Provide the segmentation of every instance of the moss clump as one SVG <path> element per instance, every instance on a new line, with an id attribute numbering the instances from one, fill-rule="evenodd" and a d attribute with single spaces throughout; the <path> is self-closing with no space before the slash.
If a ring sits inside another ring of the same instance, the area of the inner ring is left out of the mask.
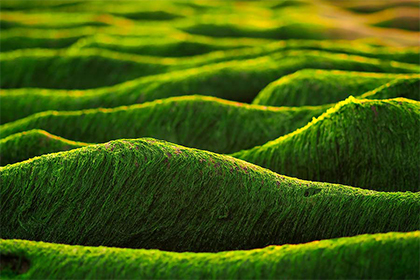
<path id="1" fill-rule="evenodd" d="M 237 38 L 215 39 L 210 37 L 189 35 L 181 36 L 170 36 L 162 38 L 150 38 L 128 37 L 101 35 L 93 36 L 80 41 L 72 47 L 81 49 L 94 48 L 105 49 L 118 52 L 144 55 L 168 57 L 176 57 L 195 56 L 209 53 L 214 51 L 229 50 L 235 49 L 236 50 L 242 49 L 247 47 L 260 46 L 270 42 L 269 40 L 261 40 L 246 38 Z"/>
<path id="2" fill-rule="evenodd" d="M 244 68 L 245 74 L 250 71 L 246 66 L 254 61 L 230 61 L 234 57 L 214 58 L 210 57 L 203 59 L 188 60 L 188 58 L 164 58 L 133 55 L 97 49 L 70 49 L 65 51 L 59 50 L 39 49 L 37 50 L 19 50 L 5 53 L 0 58 L 0 64 L 3 74 L 0 82 L 1 88 L 32 87 L 66 89 L 83 89 L 107 86 L 146 76 L 155 75 L 183 69 L 191 69 L 197 72 L 194 68 L 202 66 L 218 68 L 222 66 L 230 68 Z M 299 51 L 284 51 L 267 57 L 263 57 L 260 66 L 262 72 L 267 71 L 266 68 L 270 66 L 272 70 L 284 70 L 289 74 L 302 69 L 303 64 L 307 68 L 333 69 L 380 72 L 401 73 L 418 73 L 420 69 L 418 65 L 393 62 L 382 62 L 378 60 L 337 54 Z M 226 64 L 210 64 L 219 61 L 228 61 Z M 321 56 L 312 58 L 313 61 L 306 61 L 312 56 Z M 293 71 L 287 70 L 294 63 Z M 276 63 L 276 66 L 271 66 L 271 63 Z M 339 61 L 345 65 L 338 65 Z"/>
<path id="3" fill-rule="evenodd" d="M 45 131 L 36 129 L 11 135 L 3 139 L 0 139 L 0 163 L 2 166 L 14 163 L 45 154 L 68 150 L 82 147 L 88 144 L 68 140 L 51 134 Z"/>
<path id="4" fill-rule="evenodd" d="M 358 96 L 382 86 L 397 79 L 401 80 L 398 84 L 401 90 L 397 93 L 408 92 L 404 96 L 400 95 L 388 96 L 386 98 L 406 97 L 414 99 L 420 100 L 419 91 L 420 75 L 416 74 L 406 75 L 400 74 L 367 73 L 330 70 L 322 70 L 304 69 L 293 74 L 285 76 L 273 82 L 260 92 L 253 102 L 253 104 L 276 106 L 295 106 L 316 105 L 332 103 L 338 102 L 350 96 Z M 378 97 L 370 95 L 370 99 Z"/>
<path id="5" fill-rule="evenodd" d="M 195 96 L 169 98 L 127 107 L 121 107 L 113 109 L 95 109 L 82 111 L 64 112 L 51 111 L 39 113 L 17 121 L 0 126 L 0 138 L 5 137 L 15 133 L 33 129 L 42 129 L 65 138 L 84 142 L 99 143 L 124 138 L 152 137 L 191 147 L 203 149 L 221 153 L 231 153 L 266 143 L 303 126 L 313 118 L 319 116 L 331 106 L 303 107 L 267 107 L 227 101 L 213 97 Z"/>
<path id="6" fill-rule="evenodd" d="M 0 83 L 2 88 L 31 87 L 49 88 L 70 89 L 82 89 L 114 85 L 125 81 L 143 76 L 165 72 L 172 63 L 167 63 L 146 58 L 134 58 L 131 56 L 111 52 L 103 50 L 97 50 L 69 51 L 41 49 L 37 50 L 27 49 L 29 50 L 21 50 L 5 53 L 0 59 L 0 65 L 3 71 L 2 78 Z"/>
<path id="7" fill-rule="evenodd" d="M 420 191 L 420 179 L 417 175 L 420 162 L 420 149 L 416 140 L 420 134 L 420 102 L 407 100 L 402 98 L 387 100 L 359 100 L 351 98 L 338 104 L 303 128 L 258 147 L 236 153 L 233 156 L 262 166 L 279 173 L 304 179 L 327 182 L 333 182 L 371 189 L 387 191 Z"/>
<path id="8" fill-rule="evenodd" d="M 1 119 L 3 123 L 21 118 L 37 112 L 49 110 L 76 110 L 101 107 L 114 107 L 145 102 L 168 97 L 197 94 L 220 97 L 225 99 L 246 102 L 251 102 L 255 97 L 266 85 L 282 76 L 292 73 L 305 68 L 330 69 L 338 69 L 367 72 L 388 72 L 392 73 L 417 72 L 419 67 L 401 63 L 379 61 L 379 60 L 339 54 L 333 54 L 311 51 L 306 52 L 300 51 L 290 51 L 268 57 L 262 57 L 257 59 L 237 61 L 232 61 L 208 65 L 200 67 L 137 79 L 129 82 L 111 87 L 81 91 L 72 91 L 36 89 L 28 89 L 2 90 L 0 108 Z M 15 75 L 18 67 L 14 67 Z"/>
<path id="9" fill-rule="evenodd" d="M 420 193 L 407 193 L 378 192 L 337 185 L 304 181 L 279 175 L 268 170 L 231 157 L 188 148 L 152 139 L 121 140 L 43 156 L 19 163 L 0 168 L 2 184 L 0 196 L 1 226 L 1 238 L 14 238 L 83 245 L 100 245 L 135 248 L 154 248 L 173 251 L 214 251 L 255 248 L 288 243 L 299 243 L 328 238 L 394 231 L 410 231 L 418 229 L 418 214 L 420 210 Z"/>
<path id="10" fill-rule="evenodd" d="M 416 231 L 407 233 L 394 233 L 367 235 L 319 241 L 297 245 L 271 246 L 261 249 L 213 253 L 179 253 L 154 250 L 75 246 L 20 240 L 0 240 L 0 251 L 4 268 L 1 275 L 13 278 L 33 278 L 53 279 L 57 278 L 86 279 L 175 279 L 219 279 L 223 278 L 236 279 L 336 279 L 416 279 L 420 277 L 419 268 L 420 233 Z"/>

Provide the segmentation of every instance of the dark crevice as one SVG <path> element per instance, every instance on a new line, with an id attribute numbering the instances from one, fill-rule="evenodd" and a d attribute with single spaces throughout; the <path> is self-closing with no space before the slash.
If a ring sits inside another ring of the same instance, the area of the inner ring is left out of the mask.
<path id="1" fill-rule="evenodd" d="M 11 272 L 15 274 L 23 274 L 27 272 L 29 270 L 30 266 L 30 262 L 27 258 L 20 256 L 9 254 L 1 254 L 0 257 L 0 270 L 2 275 L 4 271 L 5 272 Z"/>

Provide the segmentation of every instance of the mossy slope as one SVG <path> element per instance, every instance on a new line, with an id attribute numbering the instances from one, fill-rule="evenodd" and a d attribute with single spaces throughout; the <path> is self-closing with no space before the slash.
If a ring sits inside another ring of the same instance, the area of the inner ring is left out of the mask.
<path id="1" fill-rule="evenodd" d="M 59 152 L 82 147 L 88 145 L 84 143 L 72 141 L 53 135 L 45 131 L 37 129 L 14 134 L 0 140 L 0 163 L 2 166 L 29 159 L 33 157 L 49 153 Z"/>
<path id="2" fill-rule="evenodd" d="M 343 102 L 339 103 L 318 118 L 301 129 L 260 146 L 233 154 L 233 156 L 270 169 L 278 173 L 310 180 L 338 183 L 377 190 L 420 191 L 420 179 L 417 175 L 420 164 L 420 150 L 417 140 L 420 133 L 420 102 L 400 98 L 388 100 L 359 100 L 350 98 Z"/>
<path id="3" fill-rule="evenodd" d="M 212 251 L 257 248 L 269 245 L 306 242 L 315 240 L 368 233 L 417 230 L 420 207 L 420 193 L 407 193 L 378 192 L 337 185 L 304 181 L 279 175 L 268 170 L 231 157 L 188 148 L 152 139 L 121 140 L 43 156 L 19 163 L 0 168 L 2 184 L 0 209 L 2 214 L 0 220 L 2 225 L 1 238 L 12 238 L 44 241 L 69 244 L 98 245 L 138 248 L 155 248 L 173 251 Z"/>
<path id="4" fill-rule="evenodd" d="M 165 99 L 127 107 L 122 107 L 111 109 L 96 109 L 81 111 L 60 112 L 52 111 L 39 113 L 17 121 L 0 126 L 0 139 L 15 133 L 33 129 L 42 129 L 65 138 L 84 142 L 99 143 L 124 138 L 152 137 L 191 147 L 222 153 L 231 153 L 266 143 L 303 126 L 313 118 L 319 116 L 332 105 L 312 107 L 267 107 L 227 101 L 213 97 L 195 96 L 186 96 Z"/>
<path id="5" fill-rule="evenodd" d="M 358 96 L 375 89 L 396 79 L 400 79 L 399 84 L 400 91 L 399 94 L 391 97 L 404 97 L 416 100 L 420 100 L 419 89 L 420 75 L 416 74 L 410 75 L 398 74 L 367 73 L 330 70 L 321 70 L 305 69 L 283 77 L 271 83 L 259 93 L 252 103 L 254 104 L 274 106 L 296 106 L 315 105 L 335 103 L 345 99 L 351 95 Z M 370 98 L 375 98 L 375 96 L 370 95 Z"/>
<path id="6" fill-rule="evenodd" d="M 261 249 L 213 253 L 179 253 L 154 250 L 74 246 L 19 240 L 0 240 L 0 252 L 3 257 L 4 269 L 1 275 L 12 278 L 34 278 L 53 279 L 57 278 L 88 279 L 217 279 L 225 278 L 234 279 L 357 279 L 416 279 L 420 277 L 419 267 L 420 233 L 416 232 L 377 234 L 318 241 L 297 245 L 272 246 Z"/>
<path id="7" fill-rule="evenodd" d="M 145 76 L 160 74 L 171 71 L 194 68 L 220 61 L 229 61 L 237 56 L 230 56 L 219 58 L 210 56 L 188 60 L 188 58 L 164 58 L 143 56 L 121 53 L 98 49 L 71 49 L 67 51 L 43 49 L 31 50 L 20 50 L 4 53 L 0 58 L 0 65 L 2 69 L 2 77 L 0 84 L 2 88 L 32 87 L 66 89 L 83 89 L 108 86 Z M 378 72 L 385 72 L 418 73 L 420 69 L 418 65 L 393 62 L 383 62 L 379 60 L 348 56 L 338 54 L 297 51 L 284 51 L 270 56 L 271 61 L 282 64 L 285 59 L 286 66 L 291 59 L 296 64 L 302 63 L 302 56 L 307 59 L 316 55 L 320 56 L 313 63 L 307 62 L 306 68 L 318 68 L 316 63 L 320 64 L 328 62 L 336 64 L 340 59 L 348 65 L 342 67 L 335 65 L 320 68 L 367 71 Z M 237 66 L 242 64 L 238 61 Z M 264 65 L 261 70 L 264 71 Z"/>
<path id="8" fill-rule="evenodd" d="M 419 70 L 418 66 L 393 62 L 386 62 L 374 59 L 338 54 L 331 54 L 313 51 L 312 52 L 290 51 L 268 57 L 263 57 L 256 59 L 218 63 L 190 69 L 141 78 L 122 84 L 111 87 L 81 91 L 71 91 L 36 89 L 26 89 L 2 90 L 0 108 L 1 119 L 3 123 L 21 118 L 37 112 L 52 110 L 76 110 L 101 107 L 110 108 L 125 105 L 129 105 L 174 96 L 179 96 L 197 94 L 212 96 L 243 102 L 251 102 L 259 92 L 269 83 L 283 76 L 305 68 L 326 69 L 336 69 L 367 72 L 415 73 Z"/>
<path id="9" fill-rule="evenodd" d="M 340 53 L 415 64 L 419 64 L 419 54 L 420 50 L 419 46 L 407 47 L 372 46 L 361 40 L 350 41 L 346 40 L 319 41 L 315 40 L 288 40 L 272 42 L 272 40 L 247 38 L 215 38 L 184 33 L 180 31 L 176 32 L 171 32 L 160 26 L 154 26 L 150 32 L 134 27 L 123 32 L 119 29 L 114 27 L 104 27 L 100 28 L 88 27 L 59 30 L 52 29 L 48 30 L 17 28 L 3 31 L 0 37 L 3 52 L 17 49 L 32 48 L 50 48 L 69 47 L 73 43 L 72 48 L 76 49 L 85 48 L 104 49 L 118 52 L 151 56 L 178 57 L 193 55 L 192 59 L 196 62 L 207 61 L 207 63 L 237 59 L 253 58 L 289 50 L 315 50 L 333 53 Z"/>
<path id="10" fill-rule="evenodd" d="M 89 37 L 76 43 L 72 48 L 79 48 L 83 49 L 90 48 L 94 48 L 105 49 L 125 53 L 166 57 L 180 57 L 202 55 L 213 51 L 217 51 L 246 48 L 256 46 L 261 46 L 270 42 L 269 40 L 248 39 L 250 38 L 238 39 L 231 38 L 225 39 L 215 39 L 210 37 L 186 35 L 182 36 L 170 36 L 163 38 L 150 38 L 128 37 L 102 35 Z"/>

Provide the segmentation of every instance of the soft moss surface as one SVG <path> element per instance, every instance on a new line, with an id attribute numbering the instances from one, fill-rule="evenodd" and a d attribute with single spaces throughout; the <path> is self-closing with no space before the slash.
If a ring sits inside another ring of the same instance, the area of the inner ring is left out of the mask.
<path id="1" fill-rule="evenodd" d="M 279 173 L 304 179 L 327 182 L 333 182 L 371 189 L 387 191 L 420 191 L 420 177 L 416 175 L 420 164 L 420 149 L 417 142 L 420 134 L 420 102 L 401 98 L 386 100 L 358 100 L 354 98 L 350 98 L 338 104 L 304 127 L 284 136 L 260 146 L 233 154 L 236 157 L 262 166 Z"/>
<path id="2" fill-rule="evenodd" d="M 121 138 L 152 137 L 191 147 L 222 153 L 231 153 L 266 143 L 305 125 L 314 117 L 319 116 L 332 105 L 309 107 L 268 107 L 227 101 L 213 97 L 195 96 L 169 98 L 127 107 L 122 107 L 111 109 L 99 109 L 65 112 L 50 111 L 39 113 L 17 121 L 5 124 L 0 126 L 0 139 L 15 133 L 33 129 L 42 129 L 65 138 L 85 142 L 100 143 Z"/>
<path id="3" fill-rule="evenodd" d="M 2 101 L 0 105 L 1 122 L 3 123 L 21 118 L 37 112 L 52 110 L 76 110 L 103 107 L 110 108 L 119 106 L 145 102 L 168 97 L 198 94 L 218 97 L 243 102 L 251 102 L 254 98 L 266 85 L 282 76 L 307 68 L 353 70 L 351 71 L 400 73 L 409 72 L 414 73 L 418 70 L 418 66 L 394 62 L 386 62 L 374 59 L 338 54 L 331 54 L 313 51 L 309 52 L 291 51 L 280 54 L 249 60 L 224 62 L 180 71 L 176 71 L 165 74 L 141 78 L 111 87 L 81 91 L 48 90 L 44 89 L 25 89 L 2 90 L 0 94 Z"/>
<path id="4" fill-rule="evenodd" d="M 392 82 L 397 79 L 401 80 L 399 83 L 400 90 L 399 95 L 391 96 L 387 96 L 386 98 L 404 97 L 416 100 L 420 100 L 419 89 L 420 75 L 416 74 L 407 75 L 401 74 L 366 73 L 331 70 L 321 70 L 305 69 L 283 77 L 269 84 L 265 89 L 261 91 L 253 101 L 253 104 L 276 106 L 296 106 L 315 105 L 335 103 L 345 99 L 351 95 L 358 96 L 375 89 L 385 84 Z M 377 97 L 370 95 L 370 99 Z M 403 90 L 406 94 L 402 95 Z"/>
<path id="5" fill-rule="evenodd" d="M 173 62 L 156 61 L 146 57 L 134 57 L 102 50 L 66 51 L 62 51 L 42 49 L 37 50 L 29 49 L 4 53 L 0 60 L 0 65 L 2 69 L 2 78 L 0 83 L 2 88 L 31 87 L 73 89 L 80 89 L 114 85 L 129 80 L 144 76 L 161 73 L 166 71 Z"/>
<path id="6" fill-rule="evenodd" d="M 316 50 L 337 53 L 343 53 L 387 60 L 391 60 L 415 64 L 419 64 L 419 46 L 405 47 L 373 46 L 362 40 L 349 41 L 345 40 L 320 41 L 316 40 L 288 40 L 272 42 L 273 40 L 249 38 L 214 38 L 206 36 L 193 35 L 180 31 L 171 31 L 163 26 L 150 26 L 152 32 L 146 32 L 138 27 L 132 27 L 123 31 L 115 27 L 84 27 L 78 28 L 41 30 L 32 28 L 15 28 L 3 31 L 0 36 L 2 52 L 18 49 L 31 48 L 57 48 L 69 47 L 69 43 L 74 43 L 73 48 L 96 48 L 110 50 L 118 52 L 154 56 L 179 57 L 193 55 L 195 61 L 206 60 L 215 61 L 257 57 L 287 50 Z M 206 54 L 217 50 L 221 50 L 216 53 Z"/>
<path id="7" fill-rule="evenodd" d="M 327 240 L 315 241 L 310 243 L 295 245 L 271 246 L 264 248 L 245 251 L 236 251 L 213 253 L 179 253 L 154 250 L 75 246 L 20 240 L 0 240 L 0 252 L 2 257 L 3 277 L 14 279 L 61 279 L 65 278 L 78 279 L 222 279 L 339 279 L 416 279 L 420 277 L 419 267 L 420 233 L 416 231 L 407 233 L 394 233 L 367 235 Z"/>
<path id="8" fill-rule="evenodd" d="M 388 47 L 377 48 L 360 42 L 351 42 L 338 40 L 332 41 L 298 40 L 286 40 L 268 44 L 263 44 L 271 41 L 246 38 L 219 38 L 215 39 L 210 37 L 191 35 L 178 35 L 173 38 L 157 39 L 141 38 L 114 36 L 93 36 L 80 41 L 72 47 L 79 48 L 97 48 L 104 49 L 126 53 L 172 57 L 203 54 L 212 51 L 236 48 L 235 51 L 225 51 L 225 56 L 238 55 L 247 53 L 249 57 L 252 54 L 262 56 L 267 54 L 289 50 L 313 50 L 324 51 L 334 53 L 341 53 L 388 60 L 417 64 L 419 64 L 419 47 L 394 48 Z M 253 49 L 244 47 L 253 45 Z"/>
<path id="9" fill-rule="evenodd" d="M 419 229 L 420 193 L 379 192 L 332 184 L 304 181 L 279 175 L 268 170 L 231 157 L 188 148 L 152 139 L 119 140 L 39 157 L 30 160 L 0 168 L 2 184 L 0 208 L 1 238 L 13 238 L 82 245 L 99 245 L 138 248 L 154 248 L 173 251 L 214 251 L 255 248 L 288 243 L 299 243 L 328 238 L 394 231 L 411 231 Z"/>
<path id="10" fill-rule="evenodd" d="M 4 53 L 0 58 L 0 65 L 2 69 L 2 77 L 0 84 L 2 88 L 33 87 L 67 89 L 83 89 L 114 85 L 126 81 L 145 76 L 154 75 L 177 70 L 195 68 L 204 65 L 209 66 L 217 60 L 230 60 L 238 56 L 228 56 L 220 59 L 209 56 L 199 59 L 188 60 L 188 58 L 164 58 L 133 55 L 97 49 L 72 49 L 65 51 L 44 49 L 34 50 L 20 50 Z M 293 63 L 297 65 L 312 56 L 321 56 L 307 62 L 306 68 L 318 68 L 316 64 L 329 63 L 334 65 L 319 68 L 361 71 L 383 72 L 418 73 L 420 69 L 418 65 L 393 62 L 383 62 L 373 59 L 312 51 L 285 51 L 271 55 L 269 59 L 277 64 L 277 69 L 284 68 L 279 65 Z M 233 65 L 240 67 L 241 63 L 249 62 L 245 60 L 240 62 L 233 61 Z M 345 66 L 341 67 L 337 65 L 338 60 L 344 60 Z M 265 67 L 268 61 L 260 68 L 263 72 Z"/>
<path id="11" fill-rule="evenodd" d="M 0 163 L 2 166 L 29 159 L 33 157 L 45 154 L 68 150 L 82 147 L 88 145 L 84 143 L 72 141 L 56 136 L 42 130 L 36 129 L 14 134 L 0 140 Z"/>
<path id="12" fill-rule="evenodd" d="M 176 57 L 195 56 L 205 54 L 210 52 L 217 51 L 248 48 L 258 46 L 262 46 L 273 41 L 267 40 L 262 40 L 247 38 L 239 38 L 215 39 L 210 37 L 190 35 L 186 34 L 182 36 L 173 34 L 175 35 L 162 38 L 152 38 L 125 36 L 127 37 L 103 35 L 99 35 L 86 38 L 74 44 L 73 48 L 82 48 L 80 49 L 93 48 L 105 49 L 124 53 L 128 53 L 144 55 L 168 57 Z M 228 51 L 225 55 L 229 55 Z"/>

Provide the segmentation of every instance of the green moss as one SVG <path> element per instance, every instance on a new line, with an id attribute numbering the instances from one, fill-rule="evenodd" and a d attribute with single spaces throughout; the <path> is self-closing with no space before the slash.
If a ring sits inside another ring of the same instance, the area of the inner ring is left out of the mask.
<path id="1" fill-rule="evenodd" d="M 30 13 L 19 11 L 1 11 L 1 22 L 0 26 L 1 30 L 9 29 L 19 27 L 26 27 L 46 29 L 54 29 L 71 28 L 89 26 L 109 26 L 109 23 L 116 20 L 110 14 L 105 18 L 93 13 L 92 14 L 84 13 L 77 14 L 61 13 L 57 12 L 53 13 L 48 12 L 34 13 Z"/>
<path id="2" fill-rule="evenodd" d="M 17 121 L 0 126 L 0 134 L 2 138 L 18 132 L 34 129 L 42 129 L 65 138 L 85 142 L 100 143 L 121 138 L 152 137 L 191 147 L 203 149 L 221 153 L 230 153 L 260 145 L 303 126 L 313 118 L 320 115 L 331 106 L 305 107 L 296 108 L 290 107 L 266 107 L 226 101 L 217 98 L 198 96 L 185 96 L 159 100 L 147 103 L 112 109 L 95 109 L 83 111 L 63 112 L 52 111 L 39 113 Z"/>
<path id="3" fill-rule="evenodd" d="M 43 156 L 19 163 L 0 168 L 2 184 L 0 210 L 1 238 L 12 238 L 85 245 L 100 245 L 135 248 L 154 248 L 173 251 L 214 251 L 255 248 L 271 245 L 306 242 L 315 240 L 368 233 L 417 230 L 420 207 L 420 193 L 407 193 L 378 192 L 331 184 L 304 181 L 279 175 L 268 170 L 231 157 L 188 148 L 152 139 L 121 140 Z"/>
<path id="4" fill-rule="evenodd" d="M 350 96 L 358 96 L 384 85 L 397 79 L 400 80 L 398 83 L 399 92 L 393 91 L 396 95 L 388 94 L 385 98 L 405 97 L 411 99 L 420 100 L 419 91 L 419 87 L 420 75 L 416 74 L 409 75 L 399 74 L 366 73 L 331 70 L 322 70 L 304 69 L 293 74 L 285 76 L 271 83 L 257 95 L 252 104 L 275 106 L 295 106 L 316 105 L 332 103 L 338 102 Z M 378 98 L 377 95 L 370 95 L 370 98 Z"/>
<path id="5" fill-rule="evenodd" d="M 226 50 L 220 53 L 195 57 L 194 61 L 204 60 L 208 62 L 258 57 L 286 50 L 316 50 L 357 55 L 374 58 L 419 64 L 419 47 L 374 47 L 361 40 L 350 41 L 344 40 L 325 41 L 313 40 L 288 40 L 267 44 L 272 40 L 245 38 L 215 38 L 188 34 L 178 30 L 173 30 L 166 26 L 157 26 L 148 26 L 147 31 L 137 26 L 131 26 L 122 30 L 116 27 L 85 27 L 60 30 L 44 30 L 24 28 L 14 28 L 10 30 L 6 30 L 0 35 L 2 46 L 1 51 L 25 48 L 45 48 L 62 46 L 78 38 L 82 39 L 73 48 L 98 48 L 127 53 L 157 56 L 172 57 L 203 54 L 207 52 L 218 50 Z M 243 50 L 237 50 L 239 46 Z M 90 37 L 83 40 L 86 36 Z M 247 46 L 251 48 L 242 48 Z M 227 50 L 232 48 L 236 50 Z"/>
<path id="6" fill-rule="evenodd" d="M 243 102 L 251 102 L 255 97 L 266 85 L 282 76 L 292 73 L 305 68 L 332 69 L 338 69 L 369 72 L 385 72 L 398 73 L 417 72 L 419 67 L 395 62 L 387 62 L 361 57 L 310 51 L 291 51 L 251 60 L 233 61 L 207 65 L 201 67 L 172 72 L 165 74 L 141 78 L 111 87 L 81 91 L 63 91 L 39 89 L 26 89 L 2 90 L 0 106 L 1 122 L 6 122 L 15 120 L 37 112 L 52 110 L 76 110 L 103 107 L 108 108 L 145 102 L 175 96 L 199 94 Z M 63 81 L 57 73 L 55 82 L 49 75 L 49 80 L 44 80 L 50 85 L 61 82 L 65 85 L 69 80 Z M 9 76 L 13 79 L 19 79 L 19 68 L 14 66 L 14 74 Z M 83 80 L 92 77 L 85 73 Z M 1 80 L 6 83 L 7 78 Z M 34 79 L 32 83 L 39 83 Z M 119 77 L 124 77 L 122 72 Z M 29 79 L 33 79 L 25 74 Z"/>
<path id="7" fill-rule="evenodd" d="M 5 269 L 2 271 L 2 275 L 10 278 L 53 279 L 59 278 L 84 279 L 218 279 L 226 278 L 233 279 L 369 279 L 419 279 L 419 268 L 420 232 L 377 234 L 318 241 L 297 245 L 272 246 L 256 250 L 212 253 L 179 253 L 154 250 L 73 246 L 21 240 L 0 240 L 0 251 Z"/>
<path id="8" fill-rule="evenodd" d="M 66 51 L 41 49 L 37 50 L 30 49 L 26 50 L 18 50 L 4 54 L 0 59 L 0 65 L 2 69 L 2 78 L 0 83 L 3 88 L 30 87 L 52 88 L 81 89 L 108 86 L 139 77 L 149 75 L 165 72 L 173 62 L 157 61 L 151 58 L 145 57 L 134 57 L 127 55 L 101 50 Z"/>
<path id="9" fill-rule="evenodd" d="M 0 140 L 0 162 L 2 166 L 29 159 L 33 157 L 45 154 L 68 150 L 82 147 L 88 144 L 68 140 L 51 134 L 45 131 L 35 129 L 32 130 L 14 134 L 10 136 Z"/>
<path id="10" fill-rule="evenodd" d="M 7 0 L 3 0 L 2 3 L 2 10 L 9 11 L 13 11 L 17 10 L 28 11 L 34 9 L 47 9 L 77 5 L 79 1 L 71 0 L 59 0 L 51 1 L 47 0 L 41 1 L 43 0 L 29 1 L 23 1 Z"/>
<path id="11" fill-rule="evenodd" d="M 420 133 L 420 102 L 412 101 L 402 98 L 387 100 L 359 100 L 350 98 L 340 103 L 303 128 L 258 147 L 236 153 L 233 156 L 262 166 L 279 173 L 304 179 L 327 182 L 333 182 L 377 190 L 394 191 L 420 191 L 420 177 L 416 176 L 420 162 L 420 150 L 417 140 Z"/>
<path id="12" fill-rule="evenodd" d="M 214 58 L 210 57 L 198 58 L 191 60 L 187 58 L 167 58 L 149 57 L 119 53 L 97 49 L 85 49 L 81 50 L 71 49 L 67 51 L 41 49 L 39 50 L 21 50 L 5 53 L 0 59 L 0 64 L 3 74 L 0 82 L 1 88 L 33 87 L 69 89 L 82 89 L 114 85 L 129 80 L 144 76 L 159 74 L 171 71 L 198 67 L 222 60 L 230 60 L 234 57 Z M 306 67 L 317 68 L 318 64 L 327 62 L 336 64 L 339 60 L 348 65 L 341 66 L 335 65 L 320 67 L 330 69 L 334 66 L 338 69 L 347 70 L 390 72 L 415 73 L 419 72 L 419 67 L 414 65 L 392 62 L 382 62 L 378 60 L 325 53 L 296 51 L 286 52 L 288 51 L 261 58 L 266 60 L 264 64 L 281 60 L 289 61 L 295 64 L 304 63 Z M 302 59 L 317 55 L 322 56 L 313 61 L 306 62 Z M 240 62 L 232 61 L 238 67 L 242 63 L 246 65 L 248 61 L 244 60 Z M 286 67 L 282 65 L 277 65 L 277 69 Z M 300 55 L 306 57 L 293 57 Z M 262 64 L 261 69 L 265 69 Z"/>
<path id="13" fill-rule="evenodd" d="M 78 41 L 81 38 L 78 36 L 72 37 L 72 36 L 57 38 L 50 38 L 46 36 L 40 37 L 29 37 L 22 35 L 17 34 L 14 36 L 4 36 L 3 31 L 0 37 L 0 41 L 1 51 L 5 52 L 18 49 L 37 48 L 48 48 L 55 49 L 69 47 Z"/>
<path id="14" fill-rule="evenodd" d="M 169 57 L 179 57 L 200 55 L 214 51 L 237 49 L 263 45 L 271 41 L 265 40 L 242 38 L 214 39 L 210 37 L 187 35 L 181 36 L 177 35 L 160 38 L 142 38 L 132 36 L 128 37 L 101 35 L 99 36 L 93 36 L 80 41 L 72 47 L 75 48 L 97 48 L 104 49 L 126 53 L 145 55 Z M 227 57 L 230 54 L 226 53 Z"/>

